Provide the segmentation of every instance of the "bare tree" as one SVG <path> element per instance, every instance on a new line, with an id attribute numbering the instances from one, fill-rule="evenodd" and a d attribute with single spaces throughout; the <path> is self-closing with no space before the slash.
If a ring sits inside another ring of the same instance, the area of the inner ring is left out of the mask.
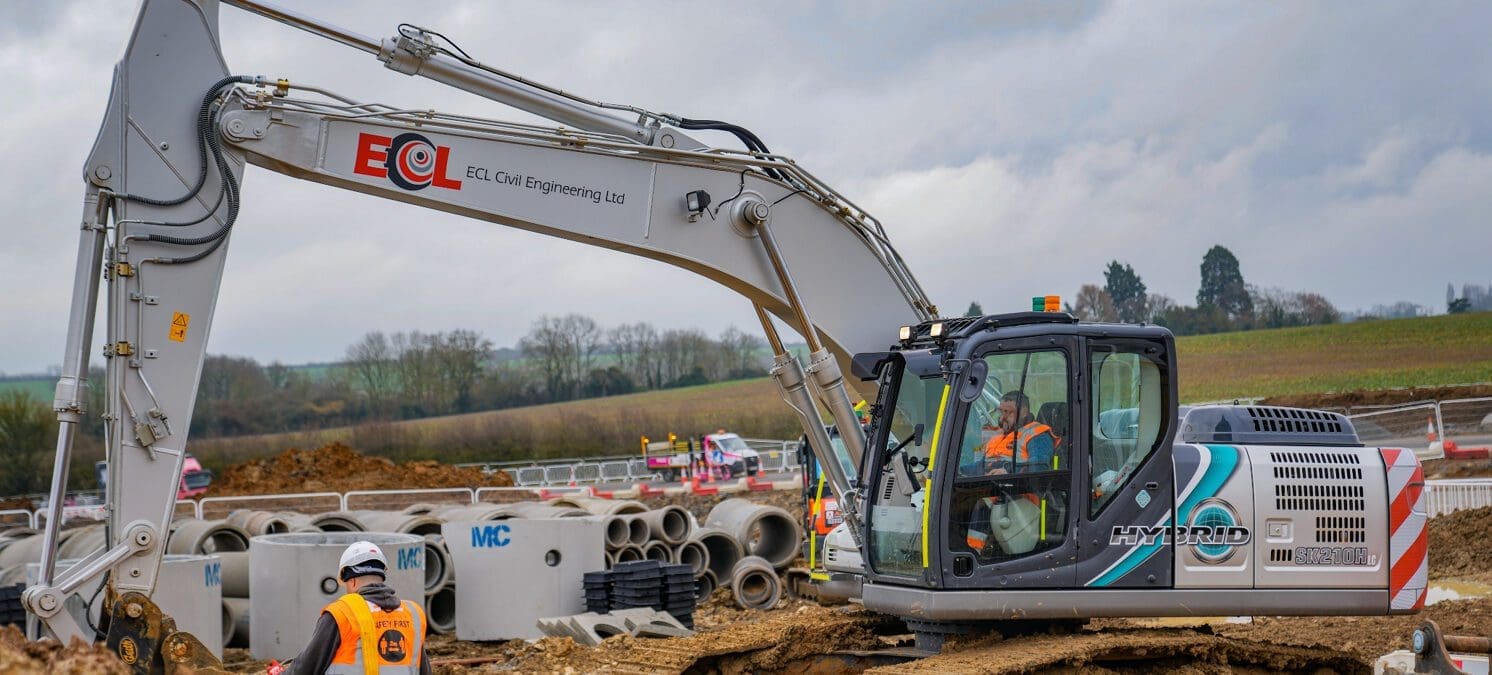
<path id="1" fill-rule="evenodd" d="M 764 340 L 758 336 L 742 331 L 734 326 L 730 326 L 721 335 L 719 339 L 720 348 L 725 356 L 725 376 L 733 378 L 738 378 L 758 374 L 761 369 L 760 354 L 765 345 Z"/>
<path id="2" fill-rule="evenodd" d="M 397 379 L 398 370 L 394 362 L 394 353 L 387 337 L 384 333 L 376 331 L 368 333 L 360 340 L 348 348 L 346 355 L 346 364 L 355 384 L 367 398 L 370 412 L 376 417 L 388 414 L 391 400 L 398 388 Z"/>
<path id="3" fill-rule="evenodd" d="M 1104 288 L 1091 284 L 1081 286 L 1072 307 L 1074 315 L 1081 320 L 1103 322 L 1117 322 L 1119 317 L 1112 299 Z"/>
<path id="4" fill-rule="evenodd" d="M 455 413 L 468 412 L 472 409 L 473 391 L 486 361 L 491 358 L 493 346 L 491 342 L 476 331 L 458 329 L 438 338 L 438 349 L 436 360 L 446 399 Z"/>

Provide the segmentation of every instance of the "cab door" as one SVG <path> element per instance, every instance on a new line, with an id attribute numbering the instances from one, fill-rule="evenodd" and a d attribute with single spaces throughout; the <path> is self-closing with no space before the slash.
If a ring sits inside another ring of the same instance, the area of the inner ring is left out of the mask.
<path id="1" fill-rule="evenodd" d="M 1045 336 L 1038 338 L 993 341 L 975 348 L 969 360 L 970 372 L 982 373 L 982 384 L 973 384 L 970 377 L 961 377 L 956 406 L 943 424 L 960 433 L 948 439 L 940 484 L 943 494 L 933 496 L 943 515 L 941 585 L 951 589 L 1053 589 L 1074 587 L 1079 547 L 1075 532 L 1076 463 L 1085 448 L 1070 413 L 1079 399 L 1082 364 L 1079 338 L 1072 336 Z"/>
<path id="2" fill-rule="evenodd" d="M 1077 585 L 1096 588 L 1172 587 L 1174 566 L 1173 523 L 1175 489 L 1171 448 L 1175 433 L 1177 412 L 1173 340 L 1169 338 L 1088 338 L 1083 339 L 1086 363 L 1084 415 L 1088 455 L 1077 477 L 1082 486 L 1074 502 L 1081 545 L 1078 552 Z"/>

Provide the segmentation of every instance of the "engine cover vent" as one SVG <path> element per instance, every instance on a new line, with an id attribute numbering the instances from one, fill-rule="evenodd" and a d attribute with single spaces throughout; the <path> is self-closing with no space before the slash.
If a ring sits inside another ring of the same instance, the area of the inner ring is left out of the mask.
<path id="1" fill-rule="evenodd" d="M 1251 406 L 1215 405 L 1190 408 L 1181 423 L 1180 441 L 1186 443 L 1238 443 L 1260 445 L 1299 445 L 1341 447 L 1363 447 L 1348 417 L 1340 414 L 1322 411 L 1272 406 Z"/>

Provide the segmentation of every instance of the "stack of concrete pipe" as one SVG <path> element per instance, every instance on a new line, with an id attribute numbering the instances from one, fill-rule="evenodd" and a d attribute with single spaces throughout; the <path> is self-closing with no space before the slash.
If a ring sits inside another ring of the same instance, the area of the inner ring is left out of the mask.
<path id="1" fill-rule="evenodd" d="M 250 646 L 249 552 L 251 537 L 298 532 L 368 532 L 409 534 L 424 537 L 424 601 L 431 631 L 454 633 L 457 574 L 441 531 L 441 523 L 515 519 L 594 518 L 603 523 L 607 567 L 631 560 L 651 559 L 691 565 L 701 599 L 720 587 L 732 588 L 742 606 L 758 607 L 774 605 L 782 587 L 775 571 L 790 564 L 802 533 L 796 521 L 782 509 L 730 498 L 713 508 L 702 527 L 686 509 L 673 505 L 651 510 L 638 501 L 574 498 L 538 502 L 468 505 L 417 504 L 401 512 L 370 510 L 309 515 L 291 512 L 234 511 L 224 520 L 181 519 L 173 522 L 167 544 L 168 553 L 218 555 L 221 563 L 224 646 Z M 40 560 L 42 536 L 20 526 L 0 533 L 0 584 L 24 581 L 26 563 Z M 64 559 L 82 558 L 104 544 L 103 526 L 97 525 L 63 530 L 58 554 Z"/>
<path id="2" fill-rule="evenodd" d="M 731 536 L 739 545 L 744 556 L 739 558 L 728 568 L 722 565 L 715 566 L 718 585 L 728 582 L 738 605 L 750 609 L 769 609 L 779 601 L 782 583 L 777 571 L 787 568 L 798 555 L 803 535 L 799 522 L 783 509 L 742 499 L 727 499 L 716 505 L 707 516 L 706 525 Z M 729 568 L 728 577 L 719 575 Z"/>

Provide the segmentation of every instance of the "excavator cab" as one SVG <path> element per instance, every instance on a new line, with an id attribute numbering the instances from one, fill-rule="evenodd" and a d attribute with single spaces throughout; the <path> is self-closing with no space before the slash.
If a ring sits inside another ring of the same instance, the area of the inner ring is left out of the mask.
<path id="1" fill-rule="evenodd" d="M 867 584 L 934 589 L 1071 589 L 1084 587 L 1169 586 L 1172 566 L 1169 554 L 1116 560 L 1123 550 L 1105 545 L 1114 525 L 1159 524 L 1171 511 L 1174 492 L 1169 448 L 1176 429 L 1175 349 L 1172 334 L 1162 327 L 1080 323 L 1066 313 L 1031 312 L 925 322 L 905 329 L 893 350 L 855 356 L 855 375 L 877 382 L 878 394 L 864 467 Z"/>

